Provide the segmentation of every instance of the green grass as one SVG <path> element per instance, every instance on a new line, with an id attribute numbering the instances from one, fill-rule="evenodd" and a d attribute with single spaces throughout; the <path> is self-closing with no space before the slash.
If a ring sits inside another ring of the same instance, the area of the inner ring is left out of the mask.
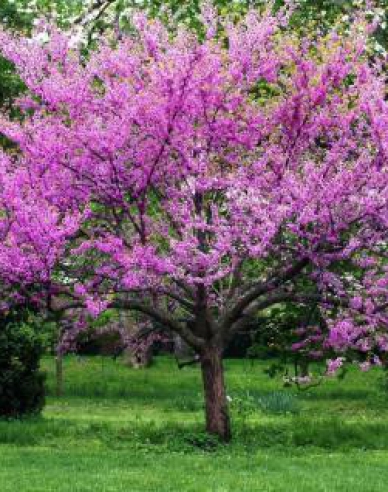
<path id="1" fill-rule="evenodd" d="M 48 402 L 42 417 L 10 422 L 0 421 L 0 492 L 157 491 L 209 491 L 338 492 L 386 492 L 388 487 L 388 396 L 381 389 L 381 371 L 376 370 L 366 374 L 351 370 L 344 381 L 330 380 L 309 392 L 298 393 L 297 389 L 283 389 L 280 380 L 271 380 L 263 371 L 265 364 L 245 361 L 226 361 L 226 372 L 234 429 L 234 442 L 228 446 L 218 445 L 203 433 L 203 401 L 198 367 L 188 367 L 180 372 L 170 358 L 160 357 L 150 369 L 133 370 L 109 359 L 90 358 L 80 362 L 74 357 L 67 357 L 65 365 L 65 395 L 59 399 L 54 397 L 54 362 L 50 357 L 42 363 L 47 371 Z"/>

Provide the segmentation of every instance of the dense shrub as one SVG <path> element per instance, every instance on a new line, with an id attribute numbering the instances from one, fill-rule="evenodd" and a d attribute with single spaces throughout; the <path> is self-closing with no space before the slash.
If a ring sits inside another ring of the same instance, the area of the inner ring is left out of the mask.
<path id="1" fill-rule="evenodd" d="M 26 414 L 38 413 L 44 405 L 44 375 L 39 368 L 39 363 L 43 350 L 42 338 L 37 329 L 36 323 L 26 319 L 18 319 L 12 314 L 0 319 L 0 417 L 19 417 Z"/>
<path id="2" fill-rule="evenodd" d="M 119 333 L 115 332 L 107 332 L 99 333 L 89 329 L 88 331 L 80 333 L 77 339 L 77 353 L 80 355 L 100 355 L 115 356 L 121 354 L 124 349 L 123 343 Z"/>

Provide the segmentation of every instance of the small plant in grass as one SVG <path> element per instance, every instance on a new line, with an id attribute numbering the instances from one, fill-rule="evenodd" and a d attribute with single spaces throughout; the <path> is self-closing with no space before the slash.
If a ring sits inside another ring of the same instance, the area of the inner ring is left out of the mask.
<path id="1" fill-rule="evenodd" d="M 296 396 L 290 393 L 282 391 L 275 391 L 265 395 L 261 396 L 258 400 L 259 407 L 263 412 L 271 414 L 296 414 L 300 413 L 300 405 L 298 400 Z"/>
<path id="2" fill-rule="evenodd" d="M 231 403 L 234 408 L 237 415 L 244 421 L 251 416 L 256 414 L 260 411 L 265 413 L 278 415 L 297 414 L 300 412 L 300 405 L 296 396 L 290 393 L 282 391 L 274 391 L 267 394 L 258 395 L 248 392 L 242 395 L 231 398 Z"/>

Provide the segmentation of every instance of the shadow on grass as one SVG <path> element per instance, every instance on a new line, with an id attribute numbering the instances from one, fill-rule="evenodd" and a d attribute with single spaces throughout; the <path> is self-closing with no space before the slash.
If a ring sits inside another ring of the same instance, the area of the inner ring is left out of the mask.
<path id="1" fill-rule="evenodd" d="M 197 424 L 165 424 L 161 422 L 140 421 L 120 426 L 105 422 L 90 422 L 82 423 L 72 420 L 60 419 L 33 418 L 20 421 L 0 421 L 0 444 L 20 446 L 50 446 L 61 447 L 78 446 L 81 441 L 83 446 L 101 446 L 111 449 L 127 449 L 180 452 L 193 452 L 199 447 L 195 443 L 203 443 L 206 447 L 208 442 L 201 426 Z M 234 426 L 234 446 L 253 453 L 267 447 L 287 450 L 309 447 L 320 448 L 331 451 L 356 449 L 371 450 L 388 450 L 388 422 L 372 423 L 365 422 L 347 423 L 338 418 L 316 420 L 303 417 L 292 417 L 263 423 L 243 425 L 237 421 Z M 203 450 L 200 445 L 198 450 Z"/>
<path id="2" fill-rule="evenodd" d="M 313 399 L 318 401 L 331 400 L 329 401 L 336 400 L 360 401 L 364 401 L 367 399 L 373 398 L 376 396 L 376 392 L 372 390 L 368 390 L 354 389 L 355 390 L 347 389 L 326 389 L 325 392 L 321 392 L 317 391 L 313 393 L 309 393 L 309 395 L 313 395 Z M 301 393 L 302 398 L 304 398 L 306 394 Z"/>

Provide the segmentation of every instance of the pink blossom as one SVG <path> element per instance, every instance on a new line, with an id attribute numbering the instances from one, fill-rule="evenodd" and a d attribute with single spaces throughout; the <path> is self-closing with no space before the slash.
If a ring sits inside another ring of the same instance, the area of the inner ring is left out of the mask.
<path id="1" fill-rule="evenodd" d="M 159 21 L 151 21 L 144 14 L 134 15 L 134 33 L 112 42 L 104 42 L 86 58 L 59 29 L 50 26 L 46 43 L 0 31 L 0 53 L 14 64 L 27 92 L 16 102 L 23 118 L 0 117 L 0 132 L 12 142 L 17 151 L 3 150 L 0 155 L 0 273 L 5 302 L 31 298 L 44 309 L 55 309 L 55 303 L 83 306 L 94 317 L 110 307 L 124 306 L 184 336 L 198 353 L 209 344 L 209 337 L 223 344 L 236 333 L 247 315 L 279 304 L 314 305 L 325 320 L 329 330 L 299 329 L 292 350 L 318 354 L 387 350 L 388 273 L 384 261 L 388 236 L 388 110 L 385 65 L 368 57 L 368 38 L 363 21 L 354 23 L 349 34 L 291 39 L 285 34 L 291 9 L 288 5 L 276 13 L 251 10 L 234 23 L 220 19 L 210 5 L 202 11 L 206 34 L 202 40 L 183 24 L 172 33 Z M 329 375 L 344 362 L 341 356 L 328 364 Z"/>
<path id="2" fill-rule="evenodd" d="M 361 370 L 361 371 L 365 372 L 369 371 L 371 367 L 371 363 L 368 361 L 366 361 L 360 364 L 359 365 L 359 366 Z"/>
<path id="3" fill-rule="evenodd" d="M 337 357 L 336 359 L 328 360 L 327 363 L 327 370 L 326 372 L 328 376 L 334 376 L 336 373 L 342 366 L 345 360 L 343 357 Z"/>

